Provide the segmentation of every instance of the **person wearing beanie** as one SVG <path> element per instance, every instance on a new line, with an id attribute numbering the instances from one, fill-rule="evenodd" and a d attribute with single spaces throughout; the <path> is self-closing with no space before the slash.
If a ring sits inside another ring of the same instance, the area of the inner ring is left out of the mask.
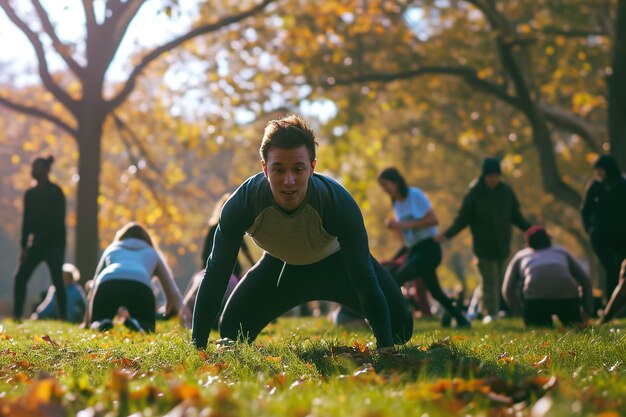
<path id="1" fill-rule="evenodd" d="M 485 324 L 497 318 L 500 309 L 505 307 L 500 295 L 506 259 L 509 255 L 513 224 L 524 232 L 531 226 L 521 213 L 518 200 L 512 188 L 502 181 L 502 174 L 499 159 L 492 157 L 488 157 L 483 160 L 481 176 L 473 182 L 464 198 L 460 209 L 452 225 L 435 238 L 441 242 L 452 238 L 462 231 L 465 227 L 469 226 L 473 237 L 473 249 L 478 261 L 478 267 L 482 280 L 481 284 L 477 290 L 477 294 L 482 293 L 482 304 L 481 308 Z"/>
<path id="2" fill-rule="evenodd" d="M 598 157 L 593 165 L 594 177 L 587 187 L 581 208 L 582 221 L 585 230 L 589 235 L 592 246 L 605 272 L 605 293 L 608 297 L 614 290 L 618 283 L 621 264 L 626 257 L 626 181 L 615 159 L 606 153 Z"/>
<path id="3" fill-rule="evenodd" d="M 552 315 L 556 315 L 563 325 L 584 325 L 585 321 L 581 312 L 581 306 L 587 315 L 592 314 L 593 304 L 592 287 L 590 278 L 569 252 L 560 247 L 553 246 L 545 227 L 534 225 L 525 232 L 526 248 L 516 253 L 508 265 L 502 289 L 502 295 L 513 312 L 521 312 L 526 326 L 553 327 Z"/>
<path id="4" fill-rule="evenodd" d="M 16 321 L 21 320 L 26 294 L 27 284 L 35 268 L 43 261 L 47 263 L 57 295 L 56 300 L 60 319 L 66 319 L 66 292 L 63 278 L 62 267 L 64 262 L 66 239 L 65 217 L 66 209 L 65 197 L 60 187 L 49 180 L 50 168 L 55 158 L 50 156 L 46 158 L 36 158 L 32 164 L 31 175 L 36 182 L 35 186 L 26 191 L 24 198 L 24 209 L 18 266 L 14 278 L 14 297 L 13 316 Z"/>

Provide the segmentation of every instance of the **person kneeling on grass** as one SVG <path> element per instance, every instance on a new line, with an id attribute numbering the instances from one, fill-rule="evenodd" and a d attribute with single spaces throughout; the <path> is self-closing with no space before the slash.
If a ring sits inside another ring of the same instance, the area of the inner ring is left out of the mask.
<path id="1" fill-rule="evenodd" d="M 184 304 L 179 290 L 173 279 L 167 264 L 147 230 L 138 223 L 131 222 L 118 230 L 113 243 L 106 248 L 97 267 L 94 282 L 89 298 L 89 305 L 84 322 L 86 326 L 104 331 L 113 327 L 114 321 L 118 320 L 131 330 L 155 332 L 155 297 L 152 289 L 151 280 L 154 275 L 158 278 L 166 297 L 165 315 L 178 314 L 184 326 L 190 327 L 191 312 Z"/>
<path id="2" fill-rule="evenodd" d="M 245 181 L 223 206 L 215 235 L 214 243 L 196 301 L 193 318 L 192 340 L 197 348 L 205 349 L 212 324 L 217 316 L 244 234 L 250 235 L 254 242 L 265 251 L 260 260 L 245 274 L 226 303 L 220 322 L 220 336 L 224 338 L 253 341 L 267 324 L 287 311 L 308 301 L 325 300 L 340 303 L 365 317 L 373 330 L 379 348 L 391 348 L 395 344 L 405 344 L 412 336 L 413 321 L 400 289 L 385 269 L 370 254 L 367 235 L 359 207 L 345 188 L 327 176 L 314 173 L 316 165 L 316 143 L 314 133 L 302 118 L 293 115 L 268 122 L 260 148 L 262 171 Z"/>
<path id="3" fill-rule="evenodd" d="M 76 267 L 70 263 L 65 263 L 62 267 L 64 281 L 66 292 L 66 305 L 67 309 L 66 320 L 72 323 L 80 323 L 83 319 L 86 308 L 86 299 L 85 292 L 80 284 L 80 273 Z M 37 307 L 35 311 L 31 315 L 31 320 L 59 319 L 56 300 L 56 287 L 52 285 L 49 288 L 43 301 Z"/>
<path id="4" fill-rule="evenodd" d="M 593 305 L 592 285 L 589 277 L 574 258 L 563 248 L 552 246 L 550 237 L 545 229 L 540 226 L 533 226 L 526 231 L 524 236 L 528 247 L 516 253 L 507 267 L 502 292 L 503 296 L 510 308 L 517 312 L 521 310 L 526 326 L 534 326 L 553 327 L 552 314 L 557 315 L 563 325 L 585 325 L 585 320 L 581 313 L 581 300 L 583 309 L 588 316 L 592 313 Z M 582 287 L 582 300 L 578 289 Z M 520 282 L 522 287 L 522 297 L 520 297 Z"/>

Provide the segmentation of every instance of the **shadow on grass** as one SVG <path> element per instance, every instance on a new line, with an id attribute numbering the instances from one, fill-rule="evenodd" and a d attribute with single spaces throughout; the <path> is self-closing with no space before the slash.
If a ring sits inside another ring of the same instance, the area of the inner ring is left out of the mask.
<path id="1" fill-rule="evenodd" d="M 535 369 L 529 365 L 509 362 L 506 357 L 493 361 L 485 361 L 470 351 L 454 343 L 453 339 L 448 337 L 432 343 L 429 347 L 409 345 L 392 352 L 383 352 L 373 351 L 363 346 L 322 346 L 316 345 L 297 353 L 300 359 L 314 365 L 322 376 L 329 377 L 340 375 L 352 374 L 365 364 L 371 364 L 378 374 L 399 376 L 403 379 L 412 380 L 416 378 L 434 379 L 441 378 L 462 378 L 466 379 L 492 377 L 497 377 L 514 380 L 531 377 L 537 374 Z"/>

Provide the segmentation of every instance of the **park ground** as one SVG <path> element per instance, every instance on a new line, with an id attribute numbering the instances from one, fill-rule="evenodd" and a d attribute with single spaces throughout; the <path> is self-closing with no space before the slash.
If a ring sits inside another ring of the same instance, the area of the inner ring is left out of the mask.
<path id="1" fill-rule="evenodd" d="M 585 329 L 524 330 L 520 319 L 504 319 L 490 325 L 477 324 L 470 330 L 442 329 L 435 319 L 417 321 L 414 336 L 408 344 L 388 354 L 375 351 L 371 331 L 339 329 L 323 318 L 283 318 L 269 326 L 253 344 L 217 342 L 215 332 L 206 351 L 196 351 L 190 342 L 190 334 L 175 322 L 158 322 L 156 334 L 144 335 L 130 332 L 122 327 L 101 333 L 58 322 L 25 322 L 19 325 L 8 319 L 1 322 L 0 343 L 0 417 L 44 416 L 49 417 L 144 416 L 193 417 L 278 416 L 316 417 L 335 416 L 366 417 L 403 416 L 596 416 L 609 417 L 626 415 L 626 320 Z"/>

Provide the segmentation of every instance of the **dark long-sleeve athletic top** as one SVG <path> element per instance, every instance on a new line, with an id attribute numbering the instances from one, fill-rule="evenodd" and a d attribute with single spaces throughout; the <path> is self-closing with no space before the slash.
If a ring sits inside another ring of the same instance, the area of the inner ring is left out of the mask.
<path id="1" fill-rule="evenodd" d="M 27 190 L 24 197 L 24 213 L 22 226 L 21 247 L 24 250 L 28 244 L 29 236 L 32 235 L 32 246 L 49 246 L 60 245 L 65 246 L 66 240 L 66 229 L 65 224 L 66 204 L 64 195 L 60 187 L 53 183 L 49 182 L 44 182 Z"/>
<path id="2" fill-rule="evenodd" d="M 202 267 L 205 268 L 209 257 L 212 250 L 215 233 L 217 229 L 217 224 L 210 227 L 204 242 L 202 253 Z M 241 265 L 239 261 L 237 261 L 234 266 L 233 273 L 236 276 L 240 278 L 241 276 L 242 269 Z M 248 246 L 245 241 L 242 240 L 242 243 L 240 249 L 245 252 L 249 252 Z"/>
<path id="3" fill-rule="evenodd" d="M 307 193 L 301 206 L 295 212 L 287 213 L 277 206 L 273 199 L 268 181 L 262 172 L 245 181 L 224 205 L 215 235 L 213 247 L 195 305 L 192 336 L 196 347 L 205 348 L 211 326 L 217 316 L 244 234 L 248 234 L 258 246 L 273 256 L 291 265 L 306 265 L 316 263 L 340 250 L 347 273 L 359 298 L 362 310 L 369 322 L 380 347 L 393 346 L 388 305 L 376 277 L 369 250 L 368 239 L 361 212 L 353 198 L 339 183 L 323 175 L 315 174 L 309 179 Z M 281 285 L 277 276 L 277 285 Z"/>

